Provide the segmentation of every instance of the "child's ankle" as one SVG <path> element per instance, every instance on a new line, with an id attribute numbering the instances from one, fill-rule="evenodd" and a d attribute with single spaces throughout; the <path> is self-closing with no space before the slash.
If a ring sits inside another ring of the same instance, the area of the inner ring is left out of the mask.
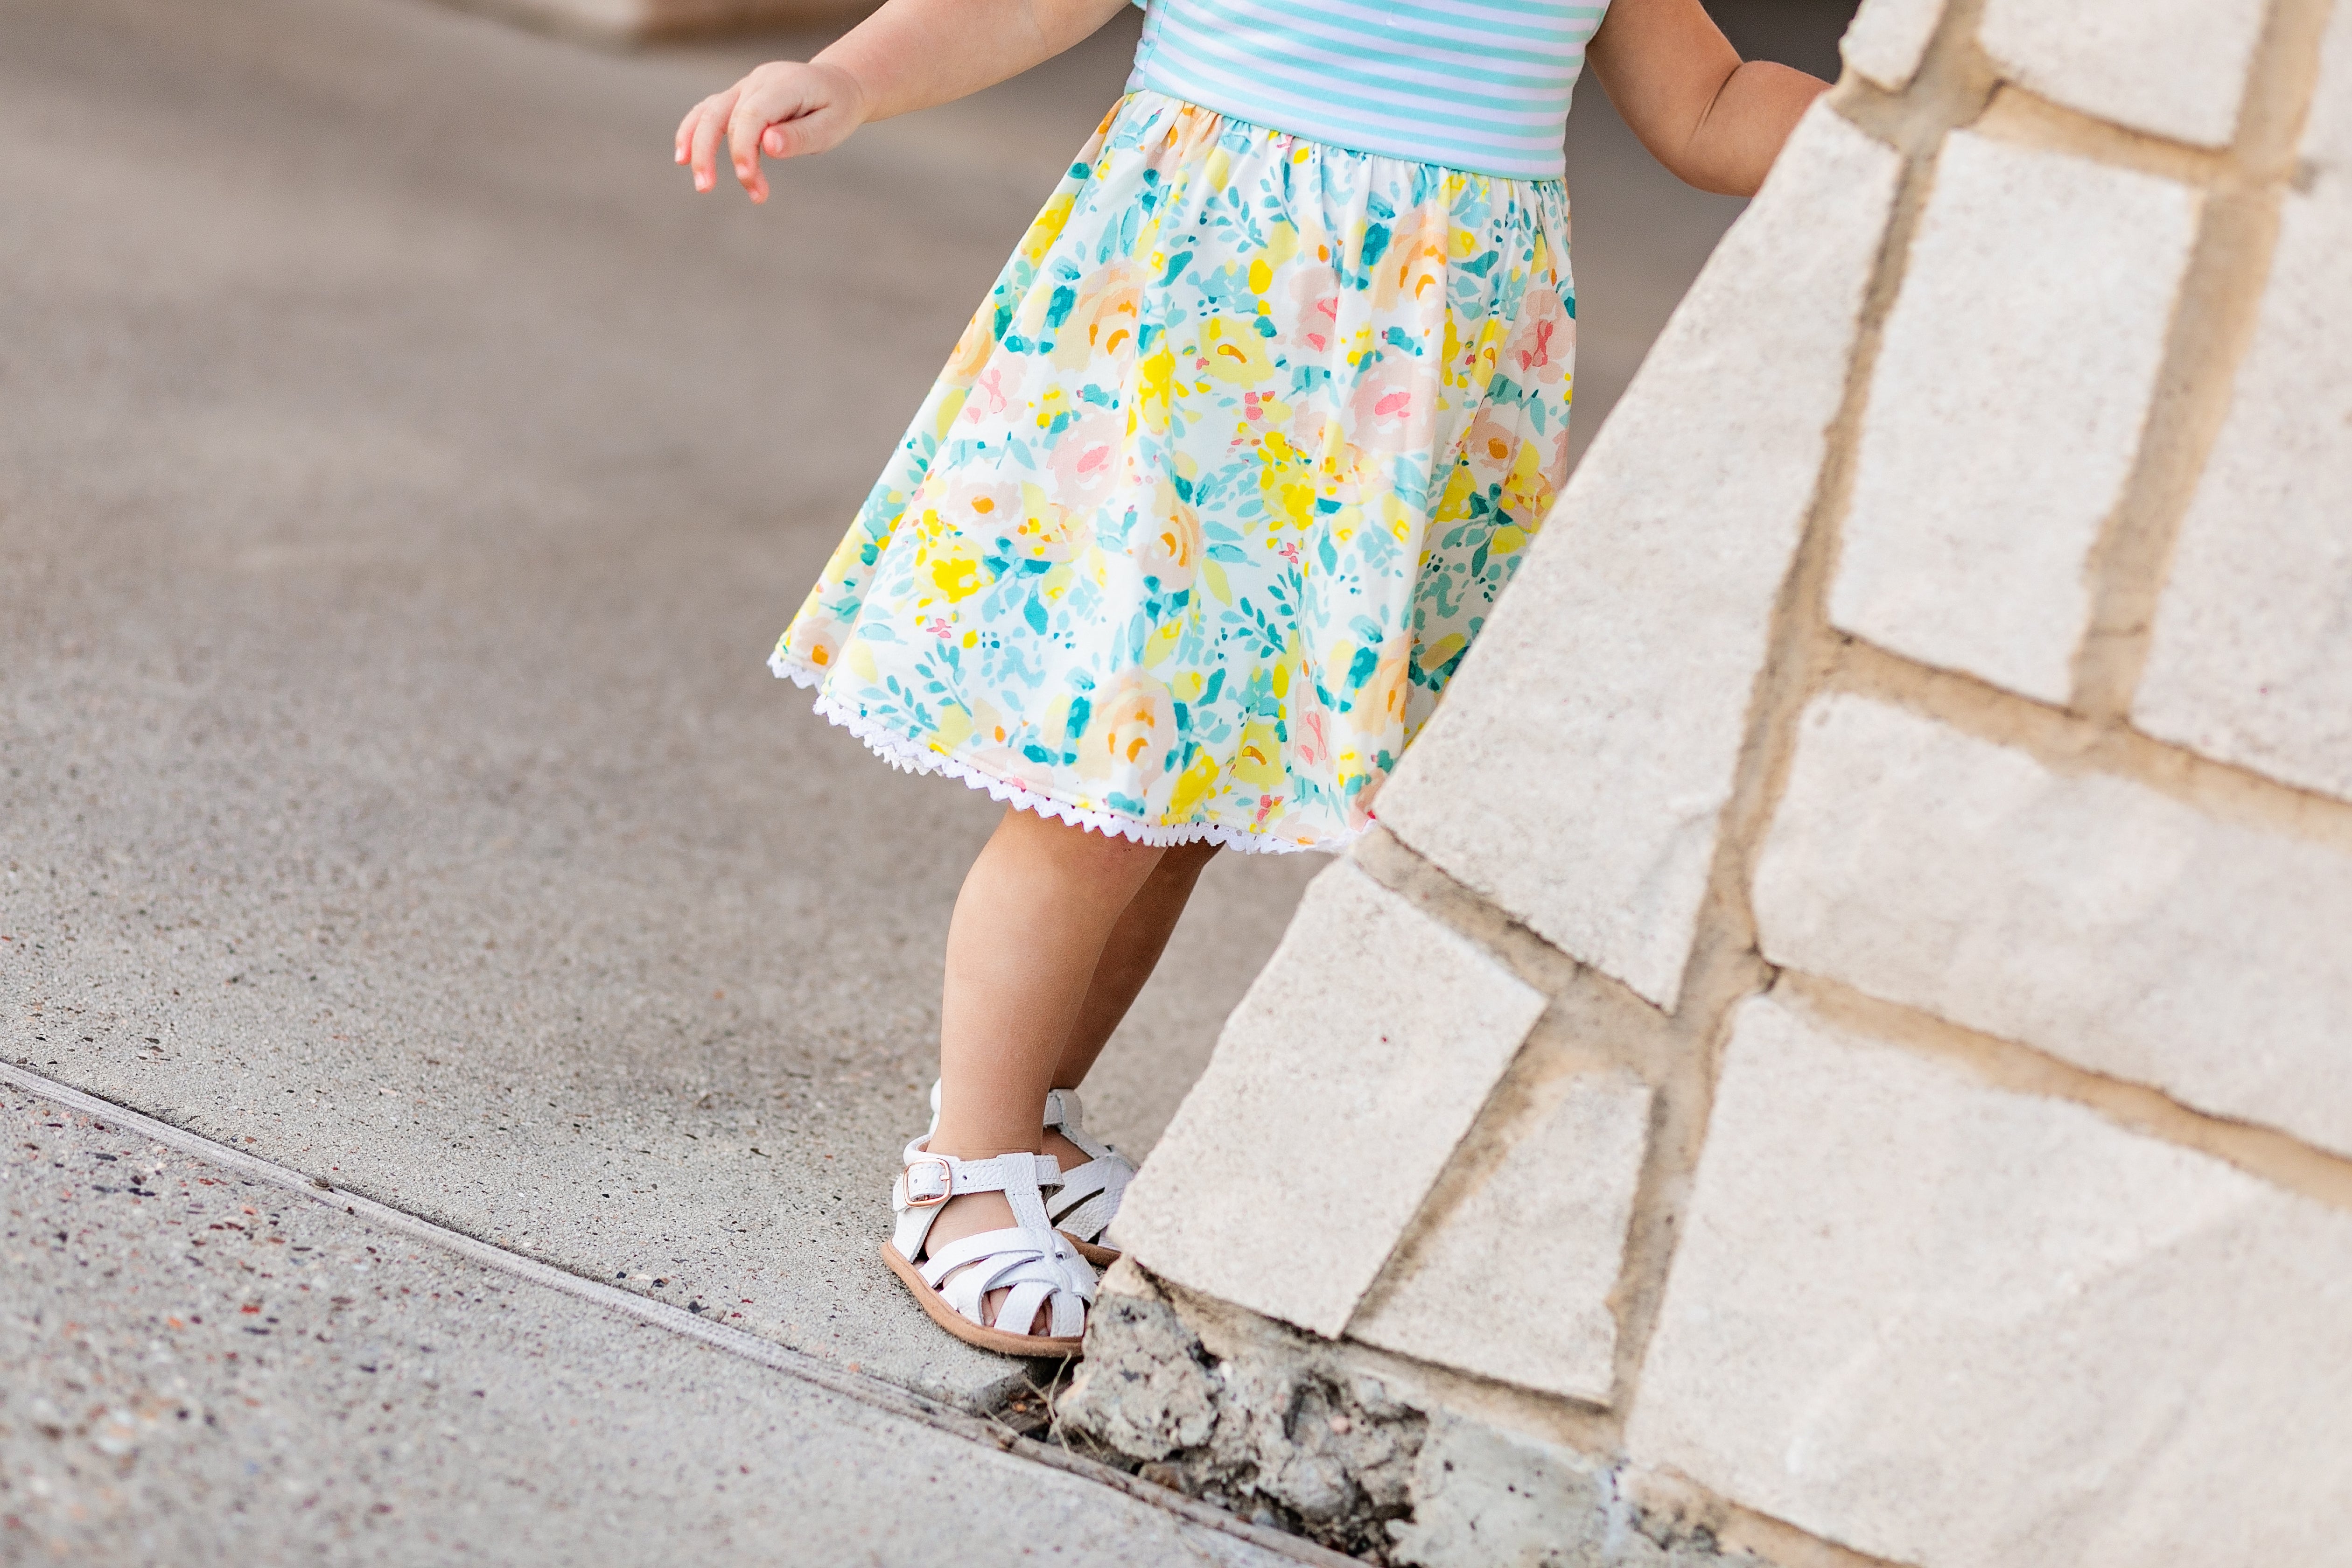
<path id="1" fill-rule="evenodd" d="M 1045 1152 L 1036 1143 L 1011 1146 L 958 1145 L 941 1137 L 934 1137 L 926 1144 L 926 1152 L 948 1156 L 966 1162 L 980 1162 L 1009 1154 L 1025 1153 L 1034 1155 Z"/>

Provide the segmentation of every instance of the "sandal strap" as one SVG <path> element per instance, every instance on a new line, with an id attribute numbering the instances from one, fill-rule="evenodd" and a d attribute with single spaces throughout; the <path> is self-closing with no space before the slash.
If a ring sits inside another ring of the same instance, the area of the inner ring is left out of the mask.
<path id="1" fill-rule="evenodd" d="M 892 1199 L 897 1219 L 893 1244 L 910 1263 L 922 1258 L 925 1241 L 937 1216 L 950 1197 L 971 1193 L 1002 1192 L 1016 1223 L 1012 1232 L 983 1233 L 992 1236 L 1026 1235 L 1029 1254 L 1042 1260 L 1057 1260 L 1066 1253 L 1091 1285 L 1092 1272 L 1055 1231 L 1045 1204 L 1044 1192 L 1061 1184 L 1059 1164 L 1053 1157 L 1019 1152 L 973 1162 L 929 1152 L 925 1137 L 907 1145 L 902 1169 L 893 1185 Z"/>
<path id="2" fill-rule="evenodd" d="M 1099 1160 L 1115 1152 L 1111 1146 L 1093 1138 L 1084 1130 L 1082 1100 L 1075 1089 L 1056 1089 L 1049 1091 L 1045 1103 L 1043 1127 L 1047 1131 L 1058 1131 L 1092 1160 Z"/>
<path id="3" fill-rule="evenodd" d="M 1040 1253 L 1031 1234 L 1016 1227 L 968 1237 L 919 1266 L 922 1277 L 959 1315 L 980 1326 L 1027 1336 L 1040 1307 L 1048 1308 L 1048 1334 L 1055 1336 L 1083 1333 L 1087 1308 L 1096 1297 L 1097 1282 L 1091 1268 L 1065 1243 L 1047 1253 Z M 992 1324 L 986 1311 L 986 1295 L 999 1288 L 1010 1290 Z"/>
<path id="4" fill-rule="evenodd" d="M 1075 1089 L 1053 1089 L 1045 1099 L 1042 1126 L 1045 1132 L 1059 1132 L 1088 1157 L 1085 1163 L 1065 1172 L 1055 1163 L 1052 1175 L 1040 1175 L 1038 1185 L 1047 1195 L 1052 1226 L 1086 1242 L 1100 1241 L 1120 1207 L 1127 1185 L 1136 1173 L 1135 1165 L 1112 1146 L 1090 1135 L 1085 1128 L 1082 1099 Z M 941 1204 L 953 1194 L 941 1190 L 946 1178 L 934 1158 L 922 1152 L 927 1137 L 908 1144 L 905 1159 L 911 1195 L 919 1204 Z M 930 1088 L 931 1133 L 937 1132 L 942 1086 L 936 1079 Z M 988 1188 L 955 1186 L 954 1193 Z"/>
<path id="5" fill-rule="evenodd" d="M 1064 1173 L 1060 1184 L 1054 1188 L 1049 1206 L 1055 1227 L 1087 1242 L 1098 1240 L 1118 1211 L 1126 1186 L 1135 1174 L 1134 1167 L 1114 1151 Z"/>
<path id="6" fill-rule="evenodd" d="M 1049 1334 L 1074 1335 L 1083 1331 L 1087 1309 L 1095 1297 L 1097 1282 L 1092 1268 L 1064 1237 L 1017 1226 L 976 1234 L 946 1246 L 917 1264 L 919 1274 L 960 1315 L 978 1325 L 1026 1335 L 1041 1307 L 1049 1308 Z M 998 1288 L 1011 1290 L 992 1324 L 988 1320 L 986 1297 Z"/>
<path id="7" fill-rule="evenodd" d="M 1063 1178 L 1058 1163 L 1053 1156 L 1013 1153 L 982 1161 L 966 1161 L 926 1151 L 926 1138 L 908 1144 L 902 1155 L 902 1168 L 893 1192 L 894 1210 L 942 1205 L 951 1197 L 977 1192 L 1011 1192 L 1018 1185 L 1038 1190 L 1059 1187 Z"/>

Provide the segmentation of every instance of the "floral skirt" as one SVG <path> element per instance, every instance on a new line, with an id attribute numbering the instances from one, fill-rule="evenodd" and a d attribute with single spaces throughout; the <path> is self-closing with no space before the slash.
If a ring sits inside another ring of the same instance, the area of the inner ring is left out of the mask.
<path id="1" fill-rule="evenodd" d="M 1208 840 L 1241 849 L 1341 848 L 1366 826 L 1369 795 L 1423 723 L 1514 571 L 1564 475 L 1574 326 L 1566 195 L 1559 183 L 1511 181 L 1307 142 L 1148 91 L 1121 100 L 1030 228 L 771 661 L 775 672 L 817 689 L 819 710 L 898 765 L 955 775 L 1019 806 L 1150 844 Z"/>

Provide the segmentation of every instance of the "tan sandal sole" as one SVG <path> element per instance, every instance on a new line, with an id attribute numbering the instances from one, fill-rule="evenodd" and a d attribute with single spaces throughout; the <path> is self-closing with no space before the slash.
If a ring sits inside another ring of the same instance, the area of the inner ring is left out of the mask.
<path id="1" fill-rule="evenodd" d="M 953 1310 L 889 1241 L 880 1247 L 885 1264 L 906 1284 L 926 1313 L 945 1331 L 969 1344 L 992 1352 L 1029 1359 L 1075 1359 L 1083 1353 L 1082 1336 L 1041 1336 L 1017 1333 L 974 1324 Z"/>
<path id="2" fill-rule="evenodd" d="M 1098 1269 L 1106 1269 L 1119 1260 L 1122 1255 L 1120 1250 L 1081 1240 L 1066 1232 L 1059 1232 L 1064 1238 L 1069 1241 L 1084 1258 Z"/>

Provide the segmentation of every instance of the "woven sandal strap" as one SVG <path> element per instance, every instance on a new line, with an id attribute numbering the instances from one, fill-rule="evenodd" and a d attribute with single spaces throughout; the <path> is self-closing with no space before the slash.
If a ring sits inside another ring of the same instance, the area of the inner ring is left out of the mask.
<path id="1" fill-rule="evenodd" d="M 1113 1153 L 1081 1165 L 1064 1174 L 1062 1184 L 1053 1190 L 1048 1206 L 1057 1228 L 1085 1240 L 1095 1241 L 1106 1230 L 1120 1206 L 1125 1188 L 1134 1174 L 1134 1168 L 1122 1157 Z"/>
<path id="2" fill-rule="evenodd" d="M 1059 1131 L 1092 1160 L 1099 1160 L 1113 1153 L 1111 1147 L 1088 1134 L 1083 1124 L 1083 1106 L 1076 1090 L 1069 1089 L 1056 1089 L 1049 1091 L 1045 1108 L 1044 1129 L 1048 1131 Z"/>
<path id="3" fill-rule="evenodd" d="M 1034 1234 L 1018 1227 L 978 1234 L 949 1246 L 919 1265 L 919 1272 L 956 1312 L 973 1322 L 1026 1335 L 1040 1306 L 1050 1304 L 1050 1333 L 1073 1333 L 1082 1331 L 1086 1309 L 1096 1294 L 1097 1281 L 1091 1268 L 1057 1237 L 1043 1250 Z M 987 1321 L 986 1296 L 997 1288 L 1011 1289 L 992 1325 Z"/>

